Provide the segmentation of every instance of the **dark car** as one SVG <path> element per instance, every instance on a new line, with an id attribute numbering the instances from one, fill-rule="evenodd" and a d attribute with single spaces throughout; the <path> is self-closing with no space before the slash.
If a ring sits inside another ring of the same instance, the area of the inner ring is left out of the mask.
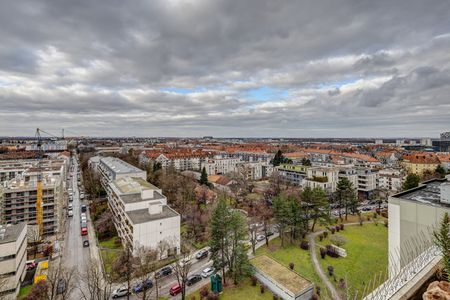
<path id="1" fill-rule="evenodd" d="M 57 285 L 57 294 L 63 294 L 66 289 L 66 281 L 63 279 L 59 279 Z"/>
<path id="2" fill-rule="evenodd" d="M 186 282 L 187 286 L 189 286 L 193 285 L 198 282 L 202 280 L 202 276 L 198 274 L 194 274 L 196 275 L 189 276 Z"/>
<path id="3" fill-rule="evenodd" d="M 87 208 L 86 205 L 81 205 L 81 212 L 86 212 Z"/>
<path id="4" fill-rule="evenodd" d="M 199 251 L 196 255 L 196 259 L 200 260 L 201 259 L 207 258 L 208 256 L 208 251 L 206 250 L 203 250 Z"/>
<path id="5" fill-rule="evenodd" d="M 89 241 L 88 240 L 84 240 L 83 243 L 83 247 L 89 247 Z"/>
<path id="6" fill-rule="evenodd" d="M 153 282 L 149 279 L 148 279 L 139 283 L 133 287 L 132 291 L 136 294 L 148 289 L 152 288 L 153 286 Z"/>
<path id="7" fill-rule="evenodd" d="M 168 267 L 164 267 L 155 273 L 155 277 L 157 278 L 161 278 L 169 275 L 172 274 L 172 270 L 171 267 L 167 266 Z"/>

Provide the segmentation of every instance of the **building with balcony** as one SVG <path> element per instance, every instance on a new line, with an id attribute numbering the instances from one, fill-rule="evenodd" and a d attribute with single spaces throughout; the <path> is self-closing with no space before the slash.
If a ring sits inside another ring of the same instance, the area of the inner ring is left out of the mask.
<path id="1" fill-rule="evenodd" d="M 213 159 L 209 159 L 204 162 L 201 166 L 201 171 L 204 167 L 205 169 L 207 174 L 209 175 L 228 174 L 228 173 L 237 171 L 237 165 L 242 162 L 241 161 L 240 159 L 236 158 L 215 158 Z"/>
<path id="2" fill-rule="evenodd" d="M 11 300 L 17 299 L 20 288 L 20 283 L 24 280 L 26 272 L 26 259 L 27 253 L 26 249 L 27 245 L 27 225 L 24 221 L 15 225 L 0 225 L 0 276 L 2 283 L 0 286 L 0 299 Z"/>
<path id="3" fill-rule="evenodd" d="M 177 254 L 180 249 L 180 215 L 174 210 L 167 205 L 167 200 L 160 189 L 152 185 L 142 178 L 126 176 L 111 181 L 107 190 L 108 196 L 108 205 L 113 215 L 113 219 L 115 226 L 123 244 L 129 245 L 135 253 L 141 247 L 156 249 L 161 249 L 160 245 L 164 244 L 167 246 L 161 256 L 161 258 Z"/>
<path id="4" fill-rule="evenodd" d="M 397 169 L 383 169 L 378 172 L 378 188 L 382 190 L 384 190 L 392 192 L 397 192 L 401 191 L 403 182 L 404 180 L 404 175 L 402 171 Z"/>
<path id="5" fill-rule="evenodd" d="M 358 192 L 367 198 L 371 198 L 372 194 L 376 191 L 377 187 L 378 177 L 378 172 L 368 168 L 360 168 L 358 169 L 357 170 L 358 182 L 356 187 Z"/>
<path id="6" fill-rule="evenodd" d="M 100 175 L 100 181 L 105 190 L 108 190 L 110 182 L 123 177 L 138 177 L 146 180 L 146 171 L 140 169 L 118 158 L 112 157 L 103 157 L 99 160 L 98 167 L 98 171 Z"/>
<path id="7" fill-rule="evenodd" d="M 280 164 L 279 166 L 275 167 L 276 170 L 284 182 L 287 183 L 294 185 L 301 186 L 303 181 L 303 179 L 307 177 L 307 170 L 311 167 L 307 166 L 300 165 L 294 164 Z"/>
<path id="8" fill-rule="evenodd" d="M 336 190 L 338 179 L 339 170 L 337 168 L 329 167 L 312 167 L 307 170 L 307 176 L 303 182 L 303 186 L 313 188 L 319 187 L 325 190 L 326 192 L 331 193 L 335 192 Z"/>
<path id="9" fill-rule="evenodd" d="M 408 173 L 412 173 L 421 176 L 426 172 L 434 172 L 440 163 L 439 158 L 435 154 L 431 153 L 411 153 L 403 157 L 402 165 L 406 169 Z"/>

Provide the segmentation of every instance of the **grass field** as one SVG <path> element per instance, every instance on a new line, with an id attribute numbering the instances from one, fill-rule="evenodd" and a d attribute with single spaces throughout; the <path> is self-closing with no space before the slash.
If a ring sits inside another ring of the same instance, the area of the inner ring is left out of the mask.
<path id="1" fill-rule="evenodd" d="M 23 299 L 28 296 L 28 295 L 32 289 L 33 287 L 33 285 L 29 285 L 27 286 L 26 286 L 22 288 L 20 288 L 19 295 L 18 294 L 18 299 Z"/>
<path id="2" fill-rule="evenodd" d="M 110 238 L 105 240 L 99 241 L 100 251 L 102 258 L 105 270 L 107 273 L 111 274 L 111 270 L 112 264 L 116 258 L 122 248 L 121 244 L 117 244 L 115 243 L 116 239 L 120 239 L 116 236 Z"/>
<path id="3" fill-rule="evenodd" d="M 369 223 L 362 226 L 346 226 L 344 230 L 337 233 L 345 238 L 348 242 L 341 247 L 347 250 L 347 258 L 332 258 L 328 256 L 324 259 L 320 259 L 320 254 L 318 254 L 321 265 L 325 273 L 328 274 L 327 267 L 330 265 L 334 267 L 334 272 L 336 279 L 330 278 L 338 288 L 338 282 L 342 277 L 346 282 L 347 286 L 351 295 L 355 295 L 357 291 L 359 299 L 364 288 L 375 275 L 381 272 L 385 272 L 388 264 L 388 230 L 382 223 L 377 226 L 373 223 Z M 331 244 L 330 239 L 331 234 L 329 234 L 327 239 L 317 243 L 322 245 Z"/>
<path id="4" fill-rule="evenodd" d="M 278 262 L 287 267 L 288 267 L 290 262 L 294 263 L 294 271 L 307 279 L 311 281 L 317 286 L 321 287 L 321 294 L 323 295 L 323 299 L 327 299 L 327 291 L 320 278 L 316 273 L 313 266 L 310 255 L 309 251 L 301 249 L 299 246 L 300 241 L 291 245 L 287 245 L 283 248 L 281 248 L 281 241 L 279 237 L 270 241 L 270 245 L 268 249 L 267 246 L 263 246 L 256 250 L 256 255 L 265 254 L 274 259 Z"/>

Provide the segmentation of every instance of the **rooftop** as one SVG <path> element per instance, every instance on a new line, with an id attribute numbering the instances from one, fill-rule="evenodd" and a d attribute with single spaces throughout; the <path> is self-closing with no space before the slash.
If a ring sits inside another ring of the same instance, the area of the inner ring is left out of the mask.
<path id="1" fill-rule="evenodd" d="M 168 206 L 167 205 L 163 205 L 162 209 L 162 213 L 158 214 L 150 214 L 148 209 L 147 208 L 138 210 L 131 211 L 127 211 L 126 213 L 133 224 L 139 224 L 157 220 L 179 216 L 179 214 Z"/>
<path id="2" fill-rule="evenodd" d="M 154 190 L 161 190 L 145 180 L 141 178 L 135 177 L 124 177 L 118 179 L 114 181 L 114 183 L 121 193 L 126 194 L 140 193 L 143 190 L 151 189 Z"/>
<path id="3" fill-rule="evenodd" d="M 106 165 L 117 174 L 118 173 L 127 173 L 142 172 L 144 171 L 120 159 L 113 157 L 104 157 L 99 160 Z"/>
<path id="4" fill-rule="evenodd" d="M 259 271 L 263 273 L 270 278 L 274 280 L 295 295 L 300 294 L 304 289 L 309 287 L 312 283 L 308 280 L 301 276 L 295 272 L 282 265 L 271 258 L 265 255 L 261 255 L 252 259 L 251 262 Z"/>
<path id="5" fill-rule="evenodd" d="M 9 225 L 1 225 L 0 228 L 5 229 L 5 233 L 3 239 L 0 238 L 0 244 L 15 242 L 18 238 L 22 232 L 27 223 L 23 222 L 22 222 L 15 225 L 7 224 Z"/>
<path id="6" fill-rule="evenodd" d="M 441 195 L 440 188 L 441 184 L 447 183 L 447 179 L 433 179 L 422 184 L 415 188 L 396 194 L 391 197 L 395 198 L 399 198 L 418 202 L 432 205 L 447 206 L 447 204 L 441 203 Z"/>

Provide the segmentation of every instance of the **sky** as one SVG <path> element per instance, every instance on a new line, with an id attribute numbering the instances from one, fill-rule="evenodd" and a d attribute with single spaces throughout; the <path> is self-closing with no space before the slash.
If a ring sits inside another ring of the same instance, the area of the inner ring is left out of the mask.
<path id="1" fill-rule="evenodd" d="M 64 127 L 67 135 L 106 136 L 144 136 L 289 137 L 438 137 L 440 132 L 450 131 L 450 0 L 324 0 L 318 1 L 214 0 L 108 0 L 22 0 L 0 1 L 0 136 L 33 136 L 37 127 L 56 134 Z"/>

